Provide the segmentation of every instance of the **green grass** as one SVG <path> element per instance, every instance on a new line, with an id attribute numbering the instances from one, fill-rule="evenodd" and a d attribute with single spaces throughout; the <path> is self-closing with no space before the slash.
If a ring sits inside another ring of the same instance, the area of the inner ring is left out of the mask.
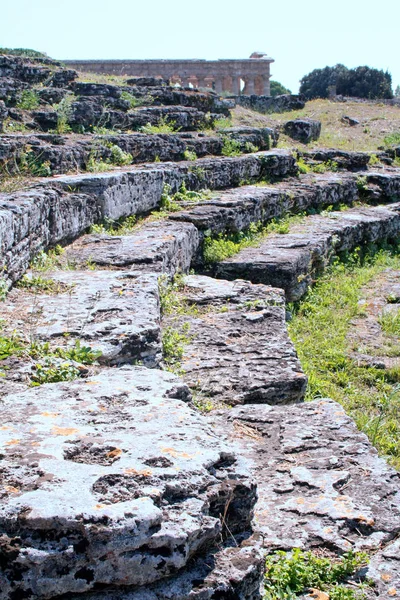
<path id="1" fill-rule="evenodd" d="M 204 240 L 203 251 L 203 257 L 206 265 L 210 265 L 228 258 L 236 254 L 246 247 L 256 246 L 271 233 L 285 234 L 289 232 L 291 225 L 301 223 L 305 217 L 305 213 L 294 215 L 285 215 L 280 218 L 275 219 L 266 225 L 260 222 L 251 224 L 246 230 L 234 233 L 223 233 L 216 236 L 206 236 Z"/>
<path id="2" fill-rule="evenodd" d="M 361 600 L 367 597 L 362 591 L 356 591 L 343 585 L 359 568 L 367 563 L 367 555 L 363 553 L 356 553 L 351 551 L 333 560 L 325 557 L 319 557 L 311 552 L 304 552 L 299 549 L 295 549 L 289 553 L 279 551 L 268 556 L 266 560 L 265 589 L 264 600 L 293 600 L 310 588 L 318 590 L 329 594 L 330 600 Z"/>
<path id="3" fill-rule="evenodd" d="M 400 145 L 400 131 L 398 132 L 394 132 L 386 136 L 383 141 L 386 146 L 395 146 Z"/>
<path id="4" fill-rule="evenodd" d="M 167 122 L 165 118 L 161 117 L 157 125 L 151 125 L 150 123 L 140 128 L 140 132 L 148 134 L 158 134 L 173 133 L 179 131 L 179 128 L 177 128 L 175 122 Z"/>
<path id="5" fill-rule="evenodd" d="M 344 262 L 337 262 L 321 278 L 303 301 L 293 308 L 293 318 L 289 325 L 289 331 L 298 353 L 303 368 L 309 379 L 309 383 L 306 400 L 327 397 L 339 402 L 355 420 L 359 428 L 367 434 L 374 445 L 396 468 L 400 468 L 400 369 L 396 367 L 388 370 L 359 366 L 350 357 L 347 337 L 352 319 L 363 314 L 359 303 L 362 288 L 387 268 L 400 269 L 400 249 L 387 248 L 380 250 L 372 249 L 364 255 L 358 250 Z"/>
<path id="6" fill-rule="evenodd" d="M 391 336 L 400 336 L 400 312 L 384 312 L 378 319 L 379 322 L 384 333 Z"/>

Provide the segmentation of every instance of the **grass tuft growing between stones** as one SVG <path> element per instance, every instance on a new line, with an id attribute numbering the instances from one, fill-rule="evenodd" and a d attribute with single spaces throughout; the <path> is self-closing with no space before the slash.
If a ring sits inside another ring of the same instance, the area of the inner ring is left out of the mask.
<path id="1" fill-rule="evenodd" d="M 300 213 L 296 215 L 285 215 L 279 218 L 274 219 L 269 223 L 265 225 L 260 221 L 256 223 L 251 223 L 249 227 L 243 231 L 232 233 L 222 233 L 215 236 L 210 235 L 205 237 L 204 241 L 203 252 L 204 261 L 206 265 L 211 265 L 231 257 L 247 247 L 252 247 L 256 246 L 271 233 L 288 234 L 291 225 L 301 223 L 304 219 L 307 213 Z"/>
<path id="2" fill-rule="evenodd" d="M 387 246 L 380 249 L 373 247 L 363 251 L 359 248 L 341 261 L 337 261 L 319 280 L 304 300 L 291 307 L 294 316 L 289 324 L 289 332 L 297 350 L 303 368 L 309 379 L 309 383 L 306 400 L 328 397 L 340 403 L 355 420 L 359 428 L 368 435 L 369 439 L 394 467 L 400 469 L 400 368 L 381 369 L 371 366 L 359 366 L 356 361 L 351 359 L 348 336 L 352 319 L 363 314 L 363 308 L 359 301 L 361 297 L 361 289 L 380 273 L 389 268 L 400 269 L 400 247 Z M 400 340 L 396 347 L 400 352 Z"/>
<path id="3" fill-rule="evenodd" d="M 304 552 L 299 549 L 295 549 L 289 553 L 278 551 L 268 556 L 266 561 L 265 590 L 264 600 L 293 600 L 302 594 L 312 590 L 316 597 L 327 597 L 331 600 L 363 600 L 367 598 L 362 589 L 363 585 L 355 584 L 359 589 L 354 590 L 344 585 L 354 573 L 368 562 L 368 556 L 364 553 L 351 551 L 339 557 L 331 559 L 323 556 L 318 556 L 311 552 Z M 323 596 L 317 592 L 323 592 Z"/>

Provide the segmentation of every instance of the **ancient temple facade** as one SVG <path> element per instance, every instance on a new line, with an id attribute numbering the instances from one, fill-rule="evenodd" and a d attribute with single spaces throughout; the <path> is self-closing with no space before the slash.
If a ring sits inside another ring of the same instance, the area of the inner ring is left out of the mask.
<path id="1" fill-rule="evenodd" d="M 161 77 L 167 79 L 184 87 L 191 86 L 198 88 L 212 88 L 218 93 L 228 92 L 234 95 L 270 95 L 270 64 L 275 61 L 262 52 L 255 52 L 247 59 L 230 59 L 208 60 L 191 59 L 177 60 L 66 60 L 62 61 L 70 67 L 82 72 L 112 75 L 121 75 L 145 77 Z"/>

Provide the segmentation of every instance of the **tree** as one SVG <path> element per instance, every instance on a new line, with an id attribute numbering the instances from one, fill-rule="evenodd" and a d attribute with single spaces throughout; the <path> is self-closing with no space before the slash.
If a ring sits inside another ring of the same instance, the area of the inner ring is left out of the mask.
<path id="1" fill-rule="evenodd" d="M 376 98 L 393 98 L 391 75 L 386 71 L 376 69 L 366 66 L 361 66 L 353 69 L 349 69 L 343 65 L 339 64 L 334 67 L 326 67 L 323 69 L 316 69 L 301 79 L 300 93 L 305 95 L 306 99 L 319 98 L 327 98 L 330 94 L 330 88 L 336 94 L 347 96 L 373 99 Z"/>
<path id="2" fill-rule="evenodd" d="M 365 66 L 360 66 L 356 68 L 348 70 L 339 77 L 337 88 L 337 93 L 341 95 L 353 97 L 374 99 L 379 98 L 393 98 L 392 85 L 392 80 L 391 75 L 387 72 Z"/>
<path id="3" fill-rule="evenodd" d="M 326 98 L 329 96 L 330 88 L 336 88 L 339 77 L 347 71 L 347 68 L 343 65 L 339 64 L 334 67 L 326 67 L 322 69 L 316 69 L 301 79 L 300 84 L 300 93 L 304 95 L 307 99 L 320 98 Z"/>
<path id="4" fill-rule="evenodd" d="M 283 86 L 280 82 L 272 80 L 270 82 L 270 95 L 274 97 L 279 95 L 290 94 L 291 94 L 291 91 Z"/>
<path id="5" fill-rule="evenodd" d="M 396 88 L 395 93 L 395 97 L 397 97 L 395 98 L 400 97 L 400 86 L 399 84 Z"/>

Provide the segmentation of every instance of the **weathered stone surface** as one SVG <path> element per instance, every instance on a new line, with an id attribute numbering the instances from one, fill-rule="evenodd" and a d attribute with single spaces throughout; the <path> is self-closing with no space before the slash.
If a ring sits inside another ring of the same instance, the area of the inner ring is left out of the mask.
<path id="1" fill-rule="evenodd" d="M 203 201 L 198 201 L 191 205 L 182 203 L 182 211 L 174 213 L 169 216 L 169 220 L 188 221 L 194 224 L 201 234 L 208 230 L 214 233 L 229 232 L 236 232 L 248 228 L 251 223 L 264 222 L 281 217 L 286 214 L 299 213 L 304 211 L 319 210 L 323 207 L 340 204 L 350 205 L 359 198 L 355 177 L 327 173 L 322 175 L 308 175 L 297 178 L 288 179 L 275 185 L 255 186 L 244 186 L 223 192 Z"/>
<path id="2" fill-rule="evenodd" d="M 109 161 L 112 169 L 112 146 L 117 146 L 132 156 L 132 163 L 151 162 L 157 158 L 161 161 L 181 160 L 185 158 L 185 150 L 191 150 L 198 157 L 209 155 L 221 155 L 224 143 L 223 136 L 216 134 L 211 137 L 201 133 L 144 134 L 140 133 L 104 135 L 89 139 L 87 135 L 23 134 L 5 135 L 0 138 L 0 164 L 5 165 L 10 173 L 18 170 L 18 166 L 27 150 L 39 165 L 48 161 L 52 174 L 60 174 L 78 170 L 86 170 L 90 159 Z M 248 144 L 252 144 L 260 150 L 269 150 L 269 138 L 265 128 L 247 128 L 239 129 L 233 128 L 228 135 L 236 140 L 245 154 L 250 150 Z M 55 100 L 53 92 L 58 92 L 57 88 L 45 88 L 40 92 L 46 92 L 46 97 L 51 101 Z"/>
<path id="3" fill-rule="evenodd" d="M 87 227 L 101 218 L 101 212 L 96 198 L 88 195 L 64 192 L 54 189 L 49 186 L 38 186 L 25 191 L 16 192 L 11 194 L 0 194 L 0 269 L 4 272 L 4 276 L 11 281 L 17 280 L 27 269 L 30 261 L 38 252 L 52 245 L 74 239 L 85 231 Z"/>
<path id="4" fill-rule="evenodd" d="M 260 584 L 263 578 L 264 556 L 251 538 L 239 547 L 222 548 L 216 552 L 210 552 L 204 557 L 191 562 L 191 566 L 182 573 L 143 588 L 110 588 L 97 592 L 75 595 L 66 595 L 65 600 L 119 600 L 216 600 L 261 600 Z"/>
<path id="5" fill-rule="evenodd" d="M 352 117 L 345 115 L 343 115 L 341 119 L 342 122 L 350 126 L 355 126 L 360 124 L 360 121 Z"/>
<path id="6" fill-rule="evenodd" d="M 352 171 L 360 171 L 366 169 L 370 160 L 371 156 L 368 152 L 356 152 L 333 149 L 316 149 L 308 151 L 301 150 L 297 151 L 298 157 L 303 159 L 307 164 L 313 165 L 322 163 L 326 163 L 330 161 L 336 163 L 338 169 Z"/>
<path id="7" fill-rule="evenodd" d="M 147 212 L 157 207 L 160 202 L 164 184 L 169 184 L 173 191 L 178 191 L 184 181 L 188 189 L 222 189 L 236 186 L 244 180 L 255 181 L 267 177 L 277 178 L 296 174 L 297 168 L 294 159 L 288 151 L 274 150 L 237 157 L 206 158 L 187 163 L 171 163 L 146 165 L 139 167 L 131 167 L 108 173 L 60 177 L 57 181 L 65 189 L 74 189 L 97 197 L 102 209 L 103 218 L 117 219 L 122 216 Z"/>
<path id="8" fill-rule="evenodd" d="M 46 385 L 23 394 L 5 397 L 2 407 L 2 426 L 0 434 L 3 450 L 3 476 L 5 485 L 0 511 L 3 583 L 0 597 L 6 599 L 18 597 L 45 599 L 64 594 L 82 593 L 103 585 L 148 585 L 185 567 L 189 560 L 205 548 L 218 542 L 225 529 L 235 535 L 249 530 L 256 490 L 247 476 L 245 467 L 227 445 L 221 442 L 203 418 L 187 407 L 188 389 L 172 374 L 138 367 L 107 370 L 90 381 Z"/>
<path id="9" fill-rule="evenodd" d="M 8 114 L 8 110 L 3 100 L 0 100 L 0 133 L 4 132 L 3 131 L 3 124 Z"/>
<path id="10" fill-rule="evenodd" d="M 243 179 L 256 180 L 267 177 L 282 177 L 296 173 L 295 159 L 288 152 L 276 150 L 232 158 L 222 158 L 204 159 L 192 162 L 155 164 L 117 170 L 106 173 L 61 177 L 56 180 L 45 180 L 36 187 L 10 194 L 0 194 L 0 247 L 2 260 L 0 266 L 11 281 L 15 281 L 27 268 L 30 260 L 40 250 L 59 243 L 66 243 L 84 232 L 89 226 L 106 218 L 117 219 L 124 216 L 146 213 L 159 206 L 165 184 L 170 184 L 172 191 L 178 191 L 184 181 L 188 189 L 219 189 L 238 185 Z"/>
<path id="11" fill-rule="evenodd" d="M 164 79 L 160 77 L 133 77 L 126 80 L 127 85 L 139 86 L 152 87 L 156 87 L 164 85 L 169 85 L 169 79 Z"/>
<path id="12" fill-rule="evenodd" d="M 282 95 L 274 97 L 270 96 L 260 96 L 253 95 L 249 96 L 239 96 L 235 98 L 236 103 L 247 108 L 263 113 L 274 113 L 285 112 L 289 110 L 302 110 L 305 106 L 305 101 L 301 96 L 293 95 Z"/>
<path id="13" fill-rule="evenodd" d="M 160 221 L 144 225 L 131 235 L 122 236 L 92 235 L 83 236 L 66 250 L 65 259 L 79 265 L 83 265 L 88 262 L 103 267 L 128 268 L 137 271 L 173 274 L 179 271 L 188 273 L 193 257 L 197 251 L 199 243 L 198 232 L 191 223 L 176 223 L 165 221 Z"/>
<path id="14" fill-rule="evenodd" d="M 395 540 L 373 555 L 371 560 L 366 569 L 362 574 L 374 582 L 374 586 L 372 590 L 367 590 L 367 598 L 373 600 L 378 597 L 383 599 L 396 598 L 400 596 L 400 539 Z"/>
<path id="15" fill-rule="evenodd" d="M 320 137 L 321 129 L 321 122 L 316 120 L 310 119 L 297 119 L 286 122 L 283 127 L 284 133 L 293 139 L 305 143 L 316 140 Z"/>
<path id="16" fill-rule="evenodd" d="M 217 264 L 216 271 L 218 277 L 231 279 L 246 277 L 255 283 L 262 283 L 285 289 L 287 300 L 297 300 L 304 295 L 316 276 L 321 273 L 334 255 L 344 251 L 351 250 L 360 244 L 381 241 L 385 239 L 396 240 L 400 231 L 400 204 L 393 204 L 386 207 L 361 207 L 345 211 L 329 213 L 329 216 L 313 215 L 306 217 L 303 223 L 293 226 L 288 234 L 282 235 L 276 234 L 269 236 L 257 247 L 246 248 L 236 255 Z"/>
<path id="17" fill-rule="evenodd" d="M 76 338 L 82 343 L 102 352 L 99 362 L 107 364 L 120 364 L 139 361 L 148 367 L 156 367 L 162 359 L 158 284 L 157 276 L 105 271 L 90 271 L 76 271 L 58 272 L 51 274 L 50 278 L 61 285 L 61 291 L 56 294 L 39 294 L 35 296 L 23 289 L 14 289 L 0 308 L 0 318 L 4 318 L 6 325 L 3 331 L 29 331 L 31 341 L 49 341 L 55 345 L 68 348 L 74 345 Z"/>
<path id="18" fill-rule="evenodd" d="M 352 319 L 347 338 L 348 338 L 351 358 L 361 366 L 372 366 L 377 368 L 388 369 L 400 367 L 400 357 L 396 356 L 400 341 L 397 335 L 386 332 L 381 323 L 381 318 L 387 313 L 394 317 L 400 312 L 400 272 L 388 269 L 376 277 L 361 289 L 359 304 L 363 312 Z"/>
<path id="19" fill-rule="evenodd" d="M 299 547 L 307 550 L 323 547 L 340 551 L 352 549 L 373 552 L 383 548 L 397 536 L 400 529 L 400 487 L 399 474 L 380 458 L 364 434 L 358 431 L 352 419 L 348 417 L 340 405 L 330 400 L 320 400 L 289 407 L 272 407 L 264 405 L 237 407 L 222 417 L 222 429 L 230 439 L 240 441 L 243 455 L 252 460 L 252 469 L 258 485 L 258 499 L 255 515 L 255 530 L 259 532 L 265 548 L 269 550 Z M 229 432 L 227 420 L 231 427 Z"/>
<path id="20" fill-rule="evenodd" d="M 188 327 L 188 342 L 184 350 L 182 365 L 184 381 L 203 399 L 209 399 L 231 405 L 249 403 L 285 404 L 303 400 L 307 380 L 301 369 L 296 353 L 287 333 L 285 322 L 285 309 L 282 291 L 264 286 L 255 286 L 245 281 L 227 282 L 200 276 L 189 276 L 184 279 L 185 286 L 182 295 L 188 302 L 209 307 L 199 314 L 164 318 L 164 324 L 175 328 Z"/>
<path id="21" fill-rule="evenodd" d="M 246 143 L 250 143 L 256 146 L 260 150 L 268 149 L 273 146 L 276 147 L 279 139 L 279 132 L 277 129 L 273 129 L 269 127 L 259 128 L 244 126 L 239 127 L 234 127 L 222 129 L 218 129 L 219 133 L 232 139 L 239 143 L 244 148 Z"/>

